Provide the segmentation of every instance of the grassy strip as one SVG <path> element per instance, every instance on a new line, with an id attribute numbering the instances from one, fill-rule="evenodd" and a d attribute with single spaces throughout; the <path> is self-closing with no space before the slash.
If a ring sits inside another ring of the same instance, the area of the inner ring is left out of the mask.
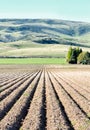
<path id="1" fill-rule="evenodd" d="M 47 64 L 62 64 L 60 65 L 66 64 L 65 58 L 0 58 L 0 64 L 42 64 L 40 65 Z"/>

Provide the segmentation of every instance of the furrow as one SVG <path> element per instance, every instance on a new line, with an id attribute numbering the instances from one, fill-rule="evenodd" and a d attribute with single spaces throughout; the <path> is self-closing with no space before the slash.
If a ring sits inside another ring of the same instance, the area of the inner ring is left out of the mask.
<path id="1" fill-rule="evenodd" d="M 61 101 L 62 102 L 68 117 L 69 117 L 70 120 L 75 130 L 89 130 L 90 128 L 90 121 L 78 106 L 76 102 L 75 103 L 73 99 L 70 95 L 65 89 L 66 86 L 62 86 L 62 85 L 59 81 L 59 80 L 55 74 L 54 75 L 55 77 L 52 76 L 52 81 L 56 91 Z"/>
<path id="2" fill-rule="evenodd" d="M 73 89 L 71 85 L 66 83 L 64 80 L 60 79 L 60 76 L 59 79 L 58 79 L 61 84 L 64 86 L 65 86 L 65 90 L 70 94 L 74 101 L 75 102 L 76 102 L 78 106 L 89 119 L 90 119 L 90 101 L 87 100 L 76 91 L 75 91 L 74 87 Z M 58 78 L 58 76 L 56 77 Z"/>
<path id="3" fill-rule="evenodd" d="M 16 74 L 16 76 L 13 76 L 13 74 L 10 78 L 9 75 L 7 81 L 3 81 L 1 85 L 0 83 L 1 88 L 2 87 L 16 80 L 20 77 L 22 77 Z M 2 77 L 5 79 L 7 77 Z M 17 78 L 17 76 L 18 76 L 18 77 Z M 11 80 L 11 78 L 12 78 L 12 79 Z"/>
<path id="4" fill-rule="evenodd" d="M 72 87 L 75 91 L 87 100 L 90 101 L 90 92 L 84 88 L 79 85 L 81 84 L 78 84 L 69 79 L 67 79 L 64 75 L 58 74 L 59 77 L 65 82 L 67 82 L 65 83 Z"/>
<path id="5" fill-rule="evenodd" d="M 5 90 L 9 88 L 13 85 L 17 83 L 21 80 L 21 76 L 20 78 L 16 78 L 16 79 L 10 82 L 4 86 L 0 88 L 0 93 Z"/>
<path id="6" fill-rule="evenodd" d="M 38 82 L 40 78 L 40 74 L 42 73 L 40 73 L 36 76 L 35 76 L 33 81 L 32 82 L 32 83 L 27 84 L 29 85 L 25 92 L 23 94 L 19 99 L 14 105 L 10 111 L 9 111 L 5 117 L 0 123 L 0 130 L 19 130 L 20 127 L 22 122 L 27 114 L 29 106 L 34 94 L 37 87 Z"/>
<path id="7" fill-rule="evenodd" d="M 45 120 L 45 116 L 44 118 L 45 114 L 45 107 L 44 109 L 45 105 L 44 107 L 45 101 L 44 97 L 45 93 L 43 92 L 45 92 L 44 88 L 45 90 L 44 86 L 45 88 L 44 83 L 44 73 L 43 71 L 39 81 L 37 88 L 32 101 L 30 107 L 28 111 L 28 113 L 22 125 L 21 129 L 24 130 L 29 130 L 27 129 L 32 130 L 45 130 L 46 125 Z"/>
<path id="8" fill-rule="evenodd" d="M 27 80 L 18 88 L 13 92 L 6 98 L 0 102 L 0 120 L 4 117 L 14 104 L 20 97 L 28 87 L 28 86 L 34 79 L 38 73 L 38 72 L 34 74 Z"/>
<path id="9" fill-rule="evenodd" d="M 78 71 L 71 73 L 72 72 L 68 73 L 64 73 L 65 77 L 67 77 L 72 80 L 72 81 L 78 85 L 80 84 L 80 87 L 84 89 L 86 90 L 84 91 L 88 91 L 90 94 L 90 86 L 89 88 L 90 84 L 89 86 L 90 82 L 89 80 L 90 78 L 90 72 L 87 72 L 83 70 L 83 71 L 80 72 Z M 73 75 L 73 73 L 74 73 L 74 74 Z"/>
<path id="10" fill-rule="evenodd" d="M 64 110 L 62 109 L 62 105 L 56 94 L 56 93 L 52 85 L 48 76 L 47 72 L 45 73 L 45 77 L 46 83 L 45 81 L 46 87 L 46 96 L 47 110 L 47 130 L 51 130 L 49 129 L 54 130 L 70 130 L 71 128 L 72 127 L 68 125 L 67 121 L 66 121 L 64 116 L 66 115 L 62 114 L 65 112 L 63 112 Z M 73 130 L 73 126 L 72 129 Z"/>
<path id="11" fill-rule="evenodd" d="M 0 101 L 4 99 L 8 96 L 9 96 L 10 92 L 11 93 L 19 87 L 20 87 L 20 85 L 24 83 L 31 75 L 33 75 L 33 73 L 31 74 L 25 75 L 26 76 L 22 77 L 20 81 L 19 81 L 15 84 L 1 93 L 0 96 Z"/>

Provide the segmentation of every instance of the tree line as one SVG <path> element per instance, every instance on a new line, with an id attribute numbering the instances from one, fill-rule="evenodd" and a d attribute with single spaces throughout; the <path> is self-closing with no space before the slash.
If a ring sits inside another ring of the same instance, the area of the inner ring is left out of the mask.
<path id="1" fill-rule="evenodd" d="M 90 64 L 90 52 L 86 52 L 82 51 L 82 49 L 78 47 L 76 48 L 74 48 L 70 47 L 67 54 L 66 59 L 66 61 L 70 64 Z"/>

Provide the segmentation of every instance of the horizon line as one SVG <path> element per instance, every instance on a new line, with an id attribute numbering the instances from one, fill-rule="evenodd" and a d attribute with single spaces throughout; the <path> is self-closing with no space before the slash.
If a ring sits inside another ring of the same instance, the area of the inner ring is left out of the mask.
<path id="1" fill-rule="evenodd" d="M 79 22 L 90 23 L 90 21 L 78 20 L 79 19 L 75 20 L 71 19 L 66 19 L 54 18 L 38 18 L 40 17 L 36 18 L 24 17 L 19 18 L 21 17 L 9 17 L 5 18 L 7 17 L 3 18 L 5 17 L 0 17 L 0 21 L 2 19 L 6 19 L 4 20 L 9 19 L 13 19 L 11 20 L 16 19 L 20 20 L 25 19 L 36 19 L 49 20 L 59 20 L 66 21 Z"/>

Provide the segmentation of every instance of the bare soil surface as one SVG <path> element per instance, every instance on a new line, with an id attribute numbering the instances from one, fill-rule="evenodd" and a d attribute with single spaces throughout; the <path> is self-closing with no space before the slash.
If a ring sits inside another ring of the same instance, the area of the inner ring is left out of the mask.
<path id="1" fill-rule="evenodd" d="M 0 116 L 0 130 L 90 130 L 90 66 L 73 65 L 68 66 L 42 65 L 43 66 L 37 65 L 39 66 L 31 65 L 20 65 L 22 66 L 14 65 L 3 65 L 5 66 L 0 66 Z"/>

